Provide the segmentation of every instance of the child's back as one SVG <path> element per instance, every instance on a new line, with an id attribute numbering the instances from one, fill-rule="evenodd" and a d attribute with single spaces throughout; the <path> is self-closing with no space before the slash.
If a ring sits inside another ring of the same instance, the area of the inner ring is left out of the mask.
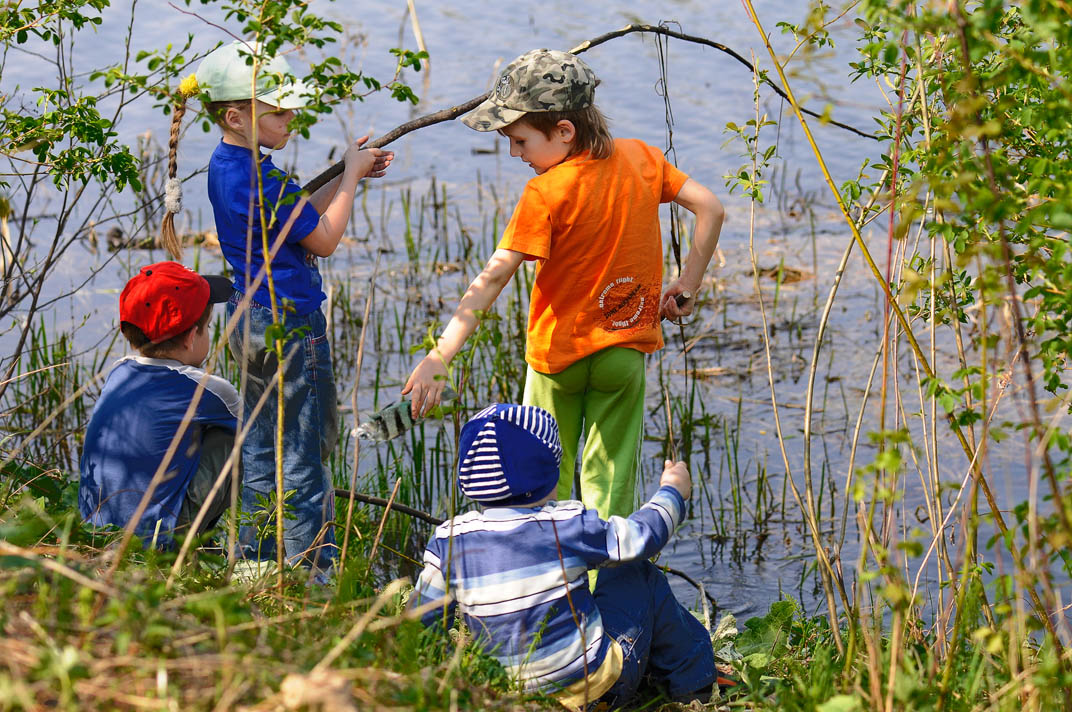
<path id="1" fill-rule="evenodd" d="M 586 151 L 560 163 L 529 181 L 498 246 L 540 260 L 530 302 L 530 317 L 526 360 L 537 372 L 553 374 L 598 351 L 611 346 L 626 347 L 648 354 L 662 347 L 659 304 L 662 287 L 662 244 L 659 231 L 659 205 L 673 199 L 688 178 L 666 161 L 659 150 L 634 139 L 616 139 L 610 156 L 595 160 Z"/>
<path id="2" fill-rule="evenodd" d="M 658 553 L 681 518 L 681 496 L 665 487 L 629 519 L 614 518 L 608 523 L 578 501 L 551 502 L 540 507 L 497 507 L 463 514 L 437 527 L 424 556 L 426 568 L 417 586 L 423 598 L 437 598 L 440 591 L 449 589 L 469 628 L 508 671 L 526 681 L 527 688 L 551 691 L 585 676 L 586 667 L 593 673 L 604 661 L 611 638 L 605 638 L 600 614 L 588 585 L 588 570 L 643 559 Z M 444 614 L 438 607 L 424 615 L 428 624 Z"/>
<path id="3" fill-rule="evenodd" d="M 634 691 L 655 638 L 650 670 L 664 677 L 674 694 L 689 693 L 712 682 L 713 657 L 706 631 L 671 595 L 664 577 L 645 560 L 659 551 L 682 519 L 689 478 L 681 462 L 664 472 L 663 485 L 647 504 L 627 518 L 614 517 L 606 521 L 577 501 L 549 502 L 557 483 L 559 449 L 555 422 L 544 410 L 530 406 L 494 405 L 475 416 L 462 430 L 459 484 L 464 494 L 484 504 L 485 509 L 461 515 L 437 527 L 424 556 L 425 567 L 417 583 L 412 605 L 428 605 L 421 619 L 430 626 L 450 625 L 455 607 L 486 650 L 529 689 L 553 693 L 568 704 L 595 700 L 609 691 L 623 700 Z M 589 591 L 587 571 L 612 566 L 601 573 L 595 594 Z"/>
<path id="4" fill-rule="evenodd" d="M 233 444 L 240 401 L 237 391 L 226 380 L 206 373 L 200 366 L 207 353 L 210 339 L 206 328 L 214 303 L 225 301 L 230 294 L 230 282 L 222 276 L 203 277 L 171 261 L 146 266 L 128 283 L 120 298 L 121 330 L 141 355 L 120 359 L 109 373 L 86 430 L 80 461 L 79 509 L 86 521 L 97 526 L 127 526 L 148 490 L 153 490 L 133 531 L 144 538 L 159 533 L 159 542 L 168 543 L 174 530 L 190 523 L 202 500 L 203 488 L 191 485 L 199 477 L 213 484 Z M 229 500 L 229 487 L 225 497 L 216 500 L 206 524 L 211 526 Z"/>
<path id="5" fill-rule="evenodd" d="M 605 517 L 631 513 L 644 424 L 645 356 L 663 347 L 660 320 L 690 314 L 704 273 L 718 240 L 723 207 L 711 192 L 666 161 L 661 151 L 636 140 L 614 140 L 593 98 L 598 79 L 585 63 L 569 53 L 535 49 L 507 65 L 489 98 L 462 121 L 474 129 L 501 133 L 510 139 L 510 153 L 530 165 L 538 175 L 529 181 L 494 255 L 463 297 L 436 346 L 415 368 L 402 392 L 412 392 L 414 413 L 424 411 L 436 403 L 447 379 L 447 367 L 478 324 L 478 315 L 489 308 L 523 260 L 539 261 L 530 301 L 524 403 L 547 409 L 559 421 L 563 450 L 558 497 L 571 497 L 579 442 L 584 438 L 578 498 Z M 697 214 L 694 242 L 680 276 L 663 289 L 659 203 L 673 201 Z"/>

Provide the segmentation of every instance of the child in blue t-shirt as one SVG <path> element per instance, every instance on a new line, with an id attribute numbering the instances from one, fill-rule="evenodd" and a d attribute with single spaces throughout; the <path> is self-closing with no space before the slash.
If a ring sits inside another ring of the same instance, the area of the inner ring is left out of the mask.
<path id="1" fill-rule="evenodd" d="M 209 53 L 197 68 L 196 83 L 206 111 L 221 129 L 222 137 L 208 164 L 208 188 L 221 248 L 234 273 L 234 293 L 228 303 L 228 318 L 236 312 L 243 297 L 252 291 L 252 300 L 229 339 L 232 352 L 245 362 L 247 373 L 244 391 L 245 418 L 254 418 L 242 450 L 245 473 L 242 492 L 243 509 L 253 511 L 276 490 L 276 456 L 277 408 L 274 390 L 280 367 L 274 349 L 266 341 L 266 330 L 278 320 L 292 336 L 284 346 L 284 399 L 282 461 L 284 491 L 295 491 L 286 501 L 296 518 L 285 521 L 284 542 L 287 561 L 327 567 L 334 555 L 334 493 L 326 462 L 338 439 L 338 410 L 325 317 L 320 307 L 325 298 L 316 258 L 330 256 L 338 246 L 351 213 L 357 182 L 360 178 L 383 176 L 393 157 L 393 152 L 363 148 L 367 135 L 346 149 L 343 174 L 302 201 L 299 186 L 278 169 L 260 149 L 276 150 L 288 143 L 294 110 L 307 105 L 312 92 L 294 77 L 285 59 L 277 57 L 259 64 L 255 78 L 250 46 L 238 40 Z M 275 556 L 275 540 L 257 541 L 253 527 L 244 527 L 239 536 L 248 553 L 265 559 Z M 271 258 L 265 266 L 265 239 Z M 182 110 L 175 111 L 174 123 L 181 121 Z M 275 298 L 269 286 L 269 269 Z"/>
<path id="2" fill-rule="evenodd" d="M 228 278 L 221 276 L 202 276 L 173 261 L 147 265 L 127 283 L 120 296 L 120 330 L 139 354 L 120 359 L 110 371 L 87 428 L 80 462 L 79 510 L 90 525 L 126 527 L 149 493 L 133 532 L 166 548 L 175 533 L 187 534 L 203 504 L 209 501 L 200 531 L 212 528 L 230 503 L 232 467 L 221 480 L 219 476 L 233 448 L 240 398 L 233 385 L 221 378 L 207 374 L 200 368 L 211 346 L 208 325 L 214 304 L 227 301 L 232 291 Z"/>

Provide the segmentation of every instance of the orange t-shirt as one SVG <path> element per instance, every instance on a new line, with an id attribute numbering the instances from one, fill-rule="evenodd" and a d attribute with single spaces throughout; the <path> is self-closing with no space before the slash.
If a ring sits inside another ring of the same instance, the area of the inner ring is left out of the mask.
<path id="1" fill-rule="evenodd" d="M 658 205 L 672 200 L 689 177 L 665 160 L 661 151 L 635 139 L 615 139 L 613 153 L 607 159 L 593 159 L 584 151 L 528 181 L 498 247 L 522 253 L 529 259 L 539 260 L 530 301 L 526 360 L 538 373 L 558 373 L 578 360 L 610 346 L 630 347 L 649 354 L 663 346 L 659 315 L 662 280 L 662 247 Z"/>

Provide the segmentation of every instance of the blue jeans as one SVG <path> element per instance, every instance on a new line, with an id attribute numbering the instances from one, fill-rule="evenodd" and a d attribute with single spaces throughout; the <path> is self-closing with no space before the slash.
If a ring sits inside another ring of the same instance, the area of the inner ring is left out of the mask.
<path id="1" fill-rule="evenodd" d="M 716 678 L 713 649 L 708 632 L 700 622 L 675 599 L 664 573 L 647 560 L 599 570 L 594 596 L 601 615 L 605 633 L 617 640 L 623 651 L 623 668 L 618 679 L 601 699 L 616 707 L 633 698 L 645 674 L 666 687 L 671 697 L 688 694 L 712 684 Z"/>
<path id="2" fill-rule="evenodd" d="M 339 418 L 325 317 L 319 310 L 304 316 L 285 314 L 285 327 L 288 333 L 306 326 L 305 332 L 286 341 L 284 348 L 284 413 L 282 450 L 284 491 L 296 490 L 286 501 L 296 519 L 284 519 L 285 556 L 291 564 L 304 563 L 324 568 L 330 565 L 335 555 L 333 484 L 326 463 L 338 440 Z M 242 445 L 243 474 L 242 505 L 245 512 L 257 511 L 258 496 L 269 498 L 276 490 L 277 381 L 279 366 L 274 350 L 266 347 L 265 332 L 272 323 L 271 309 L 251 301 L 248 312 L 241 317 L 229 340 L 233 355 L 248 368 L 243 396 L 245 413 L 251 412 L 266 389 L 272 390 Z M 243 526 L 238 536 L 245 552 L 258 558 L 275 557 L 275 536 L 258 541 L 255 527 Z M 228 319 L 234 314 L 242 295 L 236 291 L 227 306 Z"/>

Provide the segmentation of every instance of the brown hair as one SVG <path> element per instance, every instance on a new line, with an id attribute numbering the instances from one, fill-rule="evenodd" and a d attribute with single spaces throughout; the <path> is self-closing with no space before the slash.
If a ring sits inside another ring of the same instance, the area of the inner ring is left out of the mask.
<path id="1" fill-rule="evenodd" d="M 168 175 L 169 183 L 176 180 L 177 172 L 177 151 L 182 119 L 186 110 L 186 96 L 180 92 L 179 98 L 173 106 L 168 145 Z M 182 247 L 181 242 L 174 229 L 174 213 L 170 207 L 171 195 L 166 195 L 165 200 L 165 214 L 162 222 L 159 241 L 175 261 L 181 260 L 182 254 Z M 178 190 L 177 199 L 181 206 L 181 185 Z"/>
<path id="2" fill-rule="evenodd" d="M 593 103 L 588 108 L 566 111 L 529 112 L 517 121 L 522 122 L 550 138 L 553 130 L 561 120 L 568 120 L 574 125 L 575 137 L 570 150 L 570 156 L 588 149 L 594 159 L 608 158 L 613 152 L 613 138 L 609 130 L 606 117 Z"/>
<path id="3" fill-rule="evenodd" d="M 204 101 L 202 105 L 205 112 L 213 122 L 224 128 L 224 118 L 227 110 L 231 108 L 241 109 L 250 107 L 251 101 L 248 99 L 236 100 Z"/>
<path id="4" fill-rule="evenodd" d="M 187 95 L 180 90 L 173 106 L 168 145 L 168 180 L 175 188 L 168 188 L 165 200 L 165 213 L 161 226 L 159 242 L 174 260 L 181 260 L 182 252 L 182 245 L 174 227 L 174 213 L 169 203 L 181 204 L 181 184 L 176 180 L 177 172 L 177 151 L 182 119 L 186 111 Z M 229 108 L 240 108 L 250 104 L 250 100 L 225 100 L 227 101 L 203 102 L 204 110 L 214 122 L 223 127 L 223 116 Z"/>
<path id="5" fill-rule="evenodd" d="M 205 329 L 211 316 L 214 304 L 210 302 L 193 326 L 166 340 L 155 344 L 150 341 L 141 328 L 129 322 L 123 321 L 120 324 L 121 331 L 130 344 L 143 356 L 150 358 L 164 358 L 182 346 L 182 342 L 191 331 L 196 328 L 200 332 Z"/>

